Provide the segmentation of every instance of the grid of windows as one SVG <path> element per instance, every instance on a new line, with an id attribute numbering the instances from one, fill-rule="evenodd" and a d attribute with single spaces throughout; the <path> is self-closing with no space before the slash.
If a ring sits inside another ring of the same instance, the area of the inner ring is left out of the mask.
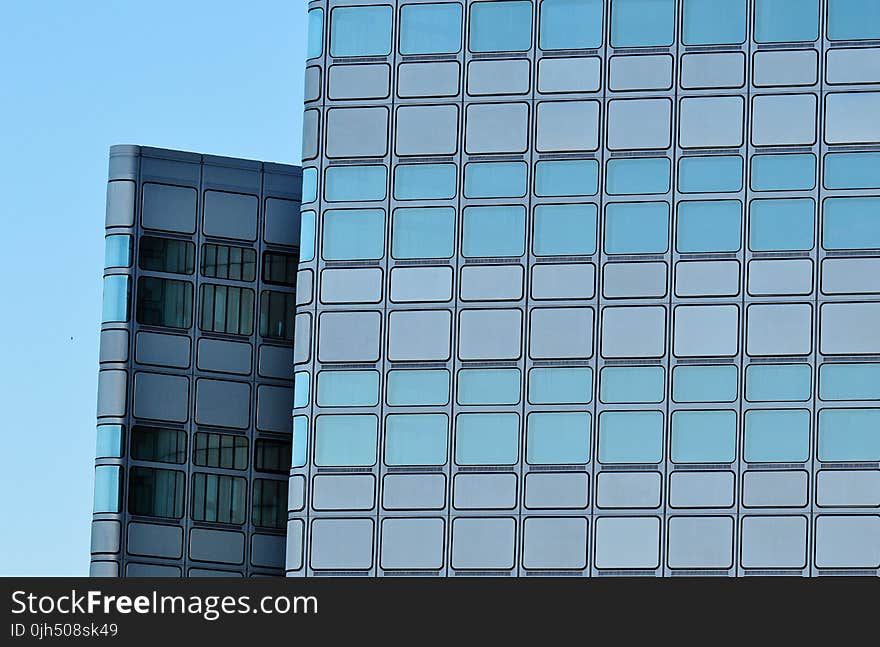
<path id="1" fill-rule="evenodd" d="M 298 255 L 300 171 L 294 167 L 140 147 L 121 146 L 111 149 L 110 179 L 107 192 L 104 287 L 97 416 L 95 484 L 91 574 L 99 576 L 219 576 L 280 575 L 284 566 L 286 494 L 276 491 L 257 497 L 257 516 L 253 512 L 256 476 L 286 480 L 291 460 L 292 347 Z"/>
<path id="2" fill-rule="evenodd" d="M 296 327 L 294 436 L 287 571 L 295 575 L 348 572 L 643 574 L 878 572 L 880 531 L 876 416 L 879 394 L 866 384 L 880 361 L 880 133 L 874 116 L 880 108 L 876 3 L 839 0 L 513 0 L 352 2 L 309 3 L 314 37 L 306 72 L 303 166 L 317 185 L 303 196 L 302 254 Z"/>

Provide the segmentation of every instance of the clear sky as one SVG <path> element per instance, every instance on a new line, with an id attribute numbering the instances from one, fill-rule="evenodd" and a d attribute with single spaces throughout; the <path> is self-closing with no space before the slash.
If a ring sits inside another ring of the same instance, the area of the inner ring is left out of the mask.
<path id="1" fill-rule="evenodd" d="M 104 212 L 109 147 L 114 144 L 137 144 L 295 164 L 300 162 L 303 61 L 305 57 L 306 5 L 300 0 L 106 0 L 85 2 L 45 1 L 0 1 L 0 363 L 0 575 L 87 575 L 93 475 Z"/>

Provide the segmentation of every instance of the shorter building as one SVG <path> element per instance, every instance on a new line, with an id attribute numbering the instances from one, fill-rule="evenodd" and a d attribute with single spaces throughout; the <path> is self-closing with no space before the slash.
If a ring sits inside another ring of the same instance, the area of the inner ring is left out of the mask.
<path id="1" fill-rule="evenodd" d="M 97 438 L 91 576 L 224 576 L 277 575 L 283 571 L 288 471 L 291 461 L 292 344 L 295 283 L 298 259 L 301 173 L 298 167 L 135 146 L 114 146 L 110 152 L 97 417 Z"/>

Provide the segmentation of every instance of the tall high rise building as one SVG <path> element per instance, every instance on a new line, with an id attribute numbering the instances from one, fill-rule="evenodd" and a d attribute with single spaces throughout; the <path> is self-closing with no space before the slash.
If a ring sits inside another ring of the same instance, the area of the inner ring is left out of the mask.
<path id="1" fill-rule="evenodd" d="M 305 78 L 302 225 L 294 346 L 295 386 L 286 570 L 289 575 L 618 575 L 879 574 L 880 553 L 880 3 L 875 0 L 326 0 L 309 2 L 309 39 Z"/>
<path id="2" fill-rule="evenodd" d="M 276 575 L 283 572 L 288 470 L 291 450 L 292 353 L 294 298 L 299 236 L 300 169 L 290 166 L 135 146 L 116 146 L 111 148 L 106 219 L 106 247 L 101 337 L 91 574 L 103 576 L 213 576 Z"/>

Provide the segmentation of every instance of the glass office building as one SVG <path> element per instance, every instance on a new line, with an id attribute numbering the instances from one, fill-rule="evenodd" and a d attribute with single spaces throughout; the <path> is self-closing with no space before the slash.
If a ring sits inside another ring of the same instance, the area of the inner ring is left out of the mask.
<path id="1" fill-rule="evenodd" d="M 97 576 L 212 576 L 275 575 L 283 573 L 288 474 L 291 446 L 293 308 L 299 235 L 300 171 L 297 167 L 134 146 L 112 147 L 107 191 L 106 240 L 101 336 L 91 574 Z"/>
<path id="2" fill-rule="evenodd" d="M 305 81 L 302 212 L 294 345 L 293 438 L 288 507 L 286 571 L 288 575 L 803 575 L 880 574 L 880 0 L 515 0 L 439 1 L 327 0 L 308 2 L 309 36 Z"/>

